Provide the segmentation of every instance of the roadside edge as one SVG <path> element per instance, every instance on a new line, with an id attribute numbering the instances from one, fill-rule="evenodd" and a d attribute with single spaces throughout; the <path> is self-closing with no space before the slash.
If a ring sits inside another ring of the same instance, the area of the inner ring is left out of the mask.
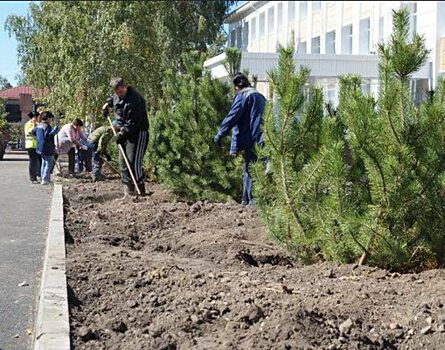
<path id="1" fill-rule="evenodd" d="M 49 223 L 49 227 L 41 283 L 36 322 L 33 343 L 33 350 L 70 350 L 70 331 L 69 322 L 68 299 L 66 275 L 65 254 L 65 241 L 62 184 L 54 184 L 54 186 Z"/>

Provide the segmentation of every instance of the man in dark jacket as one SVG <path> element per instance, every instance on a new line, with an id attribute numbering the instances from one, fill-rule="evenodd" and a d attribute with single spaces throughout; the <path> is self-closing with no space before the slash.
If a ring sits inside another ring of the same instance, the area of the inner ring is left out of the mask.
<path id="1" fill-rule="evenodd" d="M 107 103 L 103 106 L 104 115 L 108 117 L 108 107 L 112 108 L 116 116 L 117 124 L 119 131 L 116 138 L 116 142 L 121 145 L 130 164 L 134 176 L 140 190 L 141 194 L 145 194 L 145 178 L 143 168 L 143 159 L 148 143 L 148 130 L 149 126 L 145 100 L 134 88 L 125 83 L 122 78 L 113 78 L 110 83 L 116 94 L 107 99 Z M 124 190 L 126 195 L 135 195 L 135 188 L 129 171 L 123 157 L 119 152 L 120 167 L 122 180 L 124 184 Z"/>
<path id="2" fill-rule="evenodd" d="M 242 205 L 253 205 L 252 186 L 252 178 L 250 174 L 250 163 L 256 161 L 257 157 L 254 151 L 255 144 L 261 145 L 264 141 L 262 130 L 262 119 L 266 103 L 265 97 L 250 86 L 250 82 L 244 74 L 238 73 L 234 78 L 233 83 L 235 88 L 236 94 L 230 110 L 228 114 L 222 122 L 218 132 L 214 139 L 215 144 L 218 144 L 220 139 L 228 134 L 232 130 L 231 148 L 230 153 L 235 156 L 238 152 L 243 152 L 244 156 L 244 164 L 243 169 L 244 172 Z"/>

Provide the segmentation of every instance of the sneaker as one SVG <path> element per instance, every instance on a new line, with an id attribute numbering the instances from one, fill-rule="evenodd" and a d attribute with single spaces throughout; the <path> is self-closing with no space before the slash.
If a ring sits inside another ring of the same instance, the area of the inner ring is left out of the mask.
<path id="1" fill-rule="evenodd" d="M 43 180 L 41 183 L 41 185 L 48 185 L 51 183 L 48 181 Z"/>
<path id="2" fill-rule="evenodd" d="M 99 181 L 103 181 L 107 178 L 102 174 L 96 176 L 92 175 L 92 181 L 95 182 Z"/>
<path id="3" fill-rule="evenodd" d="M 32 180 L 32 182 L 31 180 L 32 184 L 38 184 L 41 182 L 37 180 Z"/>

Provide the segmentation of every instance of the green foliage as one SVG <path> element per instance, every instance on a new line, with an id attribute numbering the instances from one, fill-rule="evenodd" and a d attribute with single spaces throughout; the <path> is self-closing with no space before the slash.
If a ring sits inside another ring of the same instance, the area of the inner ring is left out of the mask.
<path id="1" fill-rule="evenodd" d="M 317 155 L 322 128 L 323 107 L 322 92 L 317 88 L 306 89 L 310 71 L 302 66 L 297 72 L 293 57 L 294 47 L 281 48 L 277 69 L 269 73 L 269 77 L 274 94 L 274 102 L 267 105 L 264 118 L 265 147 L 258 149 L 260 158 L 268 158 L 271 162 L 272 173 L 265 174 L 265 166 L 259 161 L 254 167 L 254 173 L 256 177 L 255 195 L 260 212 L 268 225 L 272 234 L 293 247 L 302 246 L 309 243 L 307 239 L 310 229 L 312 219 L 310 215 L 311 205 L 309 190 L 316 183 L 322 168 L 323 153 Z M 308 254 L 299 248 L 300 253 Z"/>
<path id="2" fill-rule="evenodd" d="M 6 27 L 18 40 L 18 54 L 23 72 L 28 83 L 35 87 L 48 88 L 49 93 L 45 101 L 51 109 L 64 111 L 69 119 L 91 115 L 95 116 L 100 115 L 100 109 L 110 91 L 108 83 L 112 76 L 121 76 L 134 86 L 146 97 L 149 108 L 157 109 L 161 91 L 164 68 L 177 64 L 181 53 L 191 49 L 205 50 L 216 41 L 225 14 L 232 1 L 212 1 L 65 1 L 32 3 L 27 17 L 9 16 Z"/>
<path id="3" fill-rule="evenodd" d="M 361 77 L 345 76 L 340 80 L 340 103 L 336 112 L 329 106 L 327 115 L 323 116 L 321 92 L 312 87 L 307 94 L 305 86 L 309 72 L 302 68 L 296 73 L 292 49 L 281 49 L 278 69 L 270 73 L 275 99 L 268 107 L 265 119 L 266 147 L 260 151 L 262 157 L 268 157 L 272 163 L 272 174 L 264 174 L 265 166 L 257 163 L 255 170 L 257 181 L 256 194 L 260 211 L 272 233 L 295 250 L 306 261 L 326 259 L 342 262 L 367 262 L 373 265 L 401 270 L 441 266 L 445 265 L 445 190 L 445 155 L 443 149 L 445 138 L 445 80 L 439 80 L 436 91 L 418 107 L 414 105 L 409 88 L 409 77 L 424 64 L 428 54 L 422 37 L 415 35 L 410 40 L 408 34 L 408 11 L 404 9 L 394 12 L 394 34 L 388 44 L 380 44 L 380 92 L 377 100 L 361 91 Z"/>
<path id="4" fill-rule="evenodd" d="M 11 88 L 12 86 L 6 77 L 3 77 L 1 74 L 0 77 L 0 91 Z"/>
<path id="5" fill-rule="evenodd" d="M 0 133 L 5 134 L 8 129 L 7 115 L 5 103 L 7 102 L 5 100 L 0 98 Z"/>
<path id="6" fill-rule="evenodd" d="M 224 61 L 224 66 L 229 75 L 229 76 L 232 80 L 236 74 L 240 71 L 242 52 L 236 48 L 232 47 L 230 47 L 225 50 L 225 53 L 226 57 Z"/>
<path id="7" fill-rule="evenodd" d="M 239 191 L 241 175 L 240 171 L 241 167 L 228 155 L 228 139 L 224 143 L 224 148 L 218 148 L 213 143 L 213 137 L 216 133 L 221 120 L 229 110 L 230 104 L 228 96 L 230 90 L 228 86 L 217 80 L 212 79 L 209 72 L 203 70 L 203 64 L 204 56 L 198 52 L 194 52 L 188 55 L 183 56 L 184 70 L 180 73 L 171 70 L 166 73 L 166 79 L 163 92 L 165 97 L 158 112 L 150 118 L 151 138 L 149 148 L 150 165 L 155 165 L 157 179 L 177 194 L 193 199 L 204 199 L 217 200 L 226 199 L 228 194 L 235 196 Z"/>

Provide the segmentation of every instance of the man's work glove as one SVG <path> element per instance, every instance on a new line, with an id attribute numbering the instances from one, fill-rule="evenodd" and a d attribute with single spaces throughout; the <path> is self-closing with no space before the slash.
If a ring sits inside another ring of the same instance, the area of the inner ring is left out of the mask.
<path id="1" fill-rule="evenodd" d="M 125 140 L 126 136 L 126 132 L 125 134 L 122 130 L 120 132 L 113 136 L 114 139 L 117 144 L 122 144 Z"/>
<path id="2" fill-rule="evenodd" d="M 111 99 L 110 101 L 109 97 L 106 101 L 108 101 L 103 105 L 102 109 L 102 113 L 105 118 L 107 118 L 109 114 L 109 108 L 112 108 L 113 104 Z"/>

